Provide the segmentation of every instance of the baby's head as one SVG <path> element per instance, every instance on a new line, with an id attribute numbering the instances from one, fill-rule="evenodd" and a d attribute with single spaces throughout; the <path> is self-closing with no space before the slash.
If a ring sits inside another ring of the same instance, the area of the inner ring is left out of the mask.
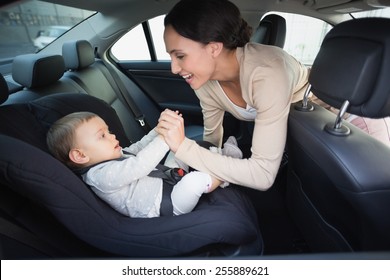
<path id="1" fill-rule="evenodd" d="M 122 156 L 121 148 L 114 134 L 111 134 L 107 125 L 98 115 L 90 112 L 76 112 L 65 116 L 58 120 L 52 125 L 47 134 L 47 143 L 49 150 L 53 156 L 70 167 L 75 168 L 87 167 L 101 162 L 118 158 Z"/>

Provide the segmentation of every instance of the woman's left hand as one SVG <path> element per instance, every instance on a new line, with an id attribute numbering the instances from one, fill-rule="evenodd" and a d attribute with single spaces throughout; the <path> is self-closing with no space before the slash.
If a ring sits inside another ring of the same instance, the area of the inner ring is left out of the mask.
<path id="1" fill-rule="evenodd" d="M 178 149 L 181 143 L 184 141 L 185 137 L 184 120 L 181 114 L 177 110 L 176 112 L 168 109 L 166 109 L 161 113 L 156 130 L 159 134 L 163 136 L 165 141 L 173 152 L 175 153 Z"/>

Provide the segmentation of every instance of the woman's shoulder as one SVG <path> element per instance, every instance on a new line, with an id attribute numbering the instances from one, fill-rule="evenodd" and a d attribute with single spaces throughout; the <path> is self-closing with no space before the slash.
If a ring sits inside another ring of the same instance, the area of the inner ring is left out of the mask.
<path id="1" fill-rule="evenodd" d="M 256 61 L 257 62 L 265 62 L 273 60 L 278 57 L 283 57 L 287 55 L 287 53 L 282 49 L 278 47 L 274 46 L 266 45 L 257 43 L 249 42 L 244 47 L 238 48 L 237 49 L 237 59 L 246 62 Z"/>
<path id="2" fill-rule="evenodd" d="M 277 47 L 259 44 L 257 43 L 248 43 L 243 47 L 237 48 L 236 53 L 237 59 L 239 63 L 240 67 L 240 73 L 241 79 L 244 79 L 244 84 L 250 83 L 251 79 L 255 79 L 258 74 L 262 77 L 270 75 L 273 75 L 275 71 L 282 67 L 286 58 L 286 55 L 283 50 Z"/>
<path id="3" fill-rule="evenodd" d="M 214 80 L 209 80 L 203 85 L 199 88 L 200 89 L 195 90 L 195 92 L 199 99 L 211 98 L 217 93 L 221 90 L 220 89 L 218 81 Z"/>
<path id="4" fill-rule="evenodd" d="M 289 72 L 299 71 L 300 65 L 295 58 L 290 55 L 281 48 L 276 46 L 272 46 L 249 42 L 243 48 L 237 48 L 236 54 L 240 65 L 240 74 L 242 78 L 255 79 L 255 75 L 260 75 L 260 78 L 271 76 L 275 76 L 277 73 L 284 72 L 287 70 L 286 66 L 290 67 Z M 244 82 L 250 82 L 249 80 Z"/>

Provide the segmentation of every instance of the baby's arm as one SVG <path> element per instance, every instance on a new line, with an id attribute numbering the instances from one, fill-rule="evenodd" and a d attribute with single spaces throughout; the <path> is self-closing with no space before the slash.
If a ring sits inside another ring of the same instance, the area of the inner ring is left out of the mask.
<path id="1" fill-rule="evenodd" d="M 135 143 L 134 143 L 128 147 L 124 148 L 124 150 L 130 153 L 135 155 L 143 149 L 155 139 L 159 135 L 154 128 L 146 135 L 141 139 Z"/>

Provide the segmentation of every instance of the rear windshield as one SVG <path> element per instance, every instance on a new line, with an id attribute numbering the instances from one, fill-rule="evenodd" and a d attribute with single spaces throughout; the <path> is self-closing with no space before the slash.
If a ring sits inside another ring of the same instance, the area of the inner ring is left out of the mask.
<path id="1" fill-rule="evenodd" d="M 0 61 L 10 59 L 20 54 L 34 53 L 43 48 L 65 32 L 94 13 L 93 11 L 89 11 L 35 0 L 33 1 L 25 1 L 20 4 L 12 4 L 4 6 L 0 8 Z"/>

